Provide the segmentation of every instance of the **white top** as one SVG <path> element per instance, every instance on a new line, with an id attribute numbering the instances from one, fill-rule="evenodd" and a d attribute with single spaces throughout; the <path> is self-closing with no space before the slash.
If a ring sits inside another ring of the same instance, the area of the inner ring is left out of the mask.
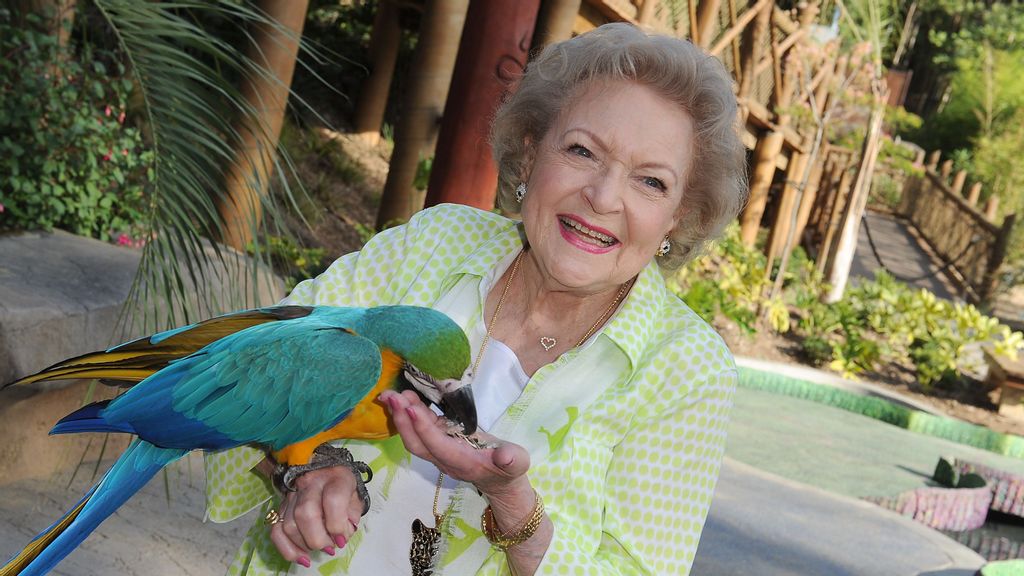
<path id="1" fill-rule="evenodd" d="M 403 575 L 411 573 L 407 554 L 396 553 L 396 550 L 408 550 L 411 545 L 411 525 L 416 517 L 432 528 L 434 521 L 432 509 L 439 471 L 432 463 L 413 455 L 410 466 L 411 474 L 398 475 L 390 492 L 392 496 L 388 502 L 380 502 L 381 495 L 373 494 L 372 512 L 382 516 L 360 527 L 364 540 L 352 558 L 347 574 Z M 503 343 L 492 338 L 487 346 L 472 383 L 479 429 L 489 431 L 511 404 L 518 399 L 529 380 L 514 352 Z M 453 298 L 449 302 L 464 306 L 477 299 L 478 311 L 466 332 L 474 352 L 471 359 L 475 360 L 486 332 L 483 316 L 484 303 L 490 290 L 511 264 L 517 254 L 513 254 L 494 267 L 490 273 L 476 282 L 467 282 L 466 286 L 453 290 Z M 445 477 L 439 499 L 439 510 L 443 513 L 458 482 L 450 477 Z M 395 531 L 393 526 L 410 526 L 408 530 Z M 476 294 L 466 293 L 474 290 L 470 284 L 476 284 Z M 444 311 L 445 301 L 437 307 Z M 373 491 L 373 483 L 367 486 Z M 378 531 L 373 527 L 384 527 Z"/>

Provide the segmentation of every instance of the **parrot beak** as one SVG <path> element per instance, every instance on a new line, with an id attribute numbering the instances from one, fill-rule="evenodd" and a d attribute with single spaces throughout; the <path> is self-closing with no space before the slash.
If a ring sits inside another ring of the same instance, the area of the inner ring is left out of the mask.
<path id="1" fill-rule="evenodd" d="M 462 425 L 464 435 L 473 435 L 477 429 L 477 416 L 474 398 L 471 386 L 465 385 L 443 394 L 438 405 L 443 412 L 445 417 Z"/>
<path id="2" fill-rule="evenodd" d="M 414 366 L 407 363 L 403 368 L 401 375 L 407 388 L 414 390 L 424 401 L 437 405 L 448 419 L 462 425 L 464 434 L 468 436 L 476 432 L 477 428 L 477 416 L 472 388 L 462 379 L 435 379 L 419 370 Z"/>

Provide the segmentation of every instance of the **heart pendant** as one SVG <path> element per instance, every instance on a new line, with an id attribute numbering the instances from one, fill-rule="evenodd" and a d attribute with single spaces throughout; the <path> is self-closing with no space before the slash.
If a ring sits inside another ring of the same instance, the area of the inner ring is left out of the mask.
<path id="1" fill-rule="evenodd" d="M 556 339 L 548 337 L 541 337 L 540 342 L 541 346 L 547 351 L 551 350 L 557 343 Z"/>

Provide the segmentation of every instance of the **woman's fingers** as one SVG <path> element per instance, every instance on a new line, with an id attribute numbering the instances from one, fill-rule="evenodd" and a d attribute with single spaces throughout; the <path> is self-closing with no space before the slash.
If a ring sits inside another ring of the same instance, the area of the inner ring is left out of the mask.
<path id="1" fill-rule="evenodd" d="M 295 562 L 306 567 L 310 566 L 309 551 L 300 543 L 301 539 L 291 515 L 292 501 L 295 494 L 288 494 L 282 501 L 278 511 L 283 521 L 270 525 L 270 537 L 272 542 L 284 559 L 290 562 Z"/>
<path id="2" fill-rule="evenodd" d="M 281 504 L 280 512 L 284 521 L 271 526 L 271 540 L 284 559 L 309 567 L 310 563 L 309 550 L 320 550 L 332 556 L 349 541 L 357 528 L 363 505 L 357 493 L 354 475 L 350 469 L 338 466 L 309 472 L 298 477 L 295 482 L 296 492 L 287 494 Z"/>
<path id="3" fill-rule="evenodd" d="M 401 437 L 406 448 L 409 452 L 421 458 L 433 461 L 430 453 L 422 442 L 414 425 L 414 417 L 407 409 L 411 404 L 408 398 L 393 392 L 386 392 L 381 395 L 381 400 L 386 403 L 391 413 L 393 424 Z M 416 402 L 422 404 L 417 398 Z"/>
<path id="4" fill-rule="evenodd" d="M 381 397 L 391 411 L 393 421 L 408 450 L 418 456 L 432 462 L 448 475 L 476 484 L 480 488 L 501 486 L 525 474 L 529 467 L 529 458 L 526 450 L 515 444 L 499 442 L 495 437 L 480 431 L 476 437 L 499 446 L 494 449 L 476 449 L 463 440 L 449 435 L 443 422 L 413 394 L 386 392 Z"/>

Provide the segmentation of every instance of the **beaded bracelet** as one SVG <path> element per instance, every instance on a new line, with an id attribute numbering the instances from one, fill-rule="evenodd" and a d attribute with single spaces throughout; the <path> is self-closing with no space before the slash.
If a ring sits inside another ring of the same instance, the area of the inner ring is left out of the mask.
<path id="1" fill-rule="evenodd" d="M 497 528 L 494 520 L 492 508 L 488 505 L 481 516 L 481 526 L 483 533 L 490 544 L 504 551 L 529 539 L 535 534 L 541 523 L 545 512 L 543 501 L 539 493 L 535 492 L 536 496 L 534 507 L 529 517 L 521 528 L 502 534 Z"/>

